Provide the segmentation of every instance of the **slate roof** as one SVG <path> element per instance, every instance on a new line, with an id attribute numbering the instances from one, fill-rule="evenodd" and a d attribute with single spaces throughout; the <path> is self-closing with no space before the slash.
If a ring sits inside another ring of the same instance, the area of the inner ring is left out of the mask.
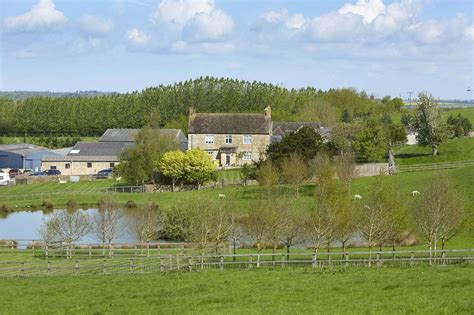
<path id="1" fill-rule="evenodd" d="M 53 155 L 56 153 L 51 149 L 50 149 L 38 146 L 31 144 L 23 143 L 19 143 L 17 144 L 1 144 L 0 147 L 0 151 L 2 151 L 17 154 L 25 157 L 33 154 L 45 152 L 49 152 Z"/>
<path id="2" fill-rule="evenodd" d="M 280 141 L 283 136 L 288 133 L 297 131 L 299 129 L 304 126 L 312 128 L 319 133 L 324 137 L 328 137 L 330 134 L 332 129 L 328 127 L 321 127 L 320 123 L 314 122 L 273 122 L 273 130 L 272 134 L 275 139 L 272 139 L 272 142 L 276 142 Z"/>
<path id="3" fill-rule="evenodd" d="M 46 156 L 42 158 L 42 162 L 119 162 L 120 160 L 118 156 L 114 155 L 115 156 Z"/>
<path id="4" fill-rule="evenodd" d="M 194 113 L 190 116 L 188 133 L 193 134 L 270 134 L 272 122 L 270 117 L 267 117 L 263 114 L 252 114 L 208 113 Z"/>
<path id="5" fill-rule="evenodd" d="M 104 133 L 99 140 L 99 142 L 105 142 L 116 143 L 120 142 L 125 143 L 134 143 L 135 137 L 140 130 L 141 129 L 107 129 Z M 187 138 L 181 129 L 156 129 L 162 135 L 172 137 L 178 141 L 180 145 L 180 149 L 184 151 L 187 150 Z"/>
<path id="6" fill-rule="evenodd" d="M 78 142 L 69 152 L 67 155 L 68 157 L 73 156 L 85 156 L 89 157 L 94 156 L 116 156 L 120 155 L 123 150 L 127 147 L 133 146 L 133 143 L 119 142 Z"/>

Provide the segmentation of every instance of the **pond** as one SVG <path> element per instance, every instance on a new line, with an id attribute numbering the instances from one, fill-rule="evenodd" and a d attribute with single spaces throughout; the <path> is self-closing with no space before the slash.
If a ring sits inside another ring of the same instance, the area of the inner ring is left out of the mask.
<path id="1" fill-rule="evenodd" d="M 33 211 L 22 211 L 0 216 L 0 240 L 36 240 L 40 239 L 39 230 L 44 221 L 48 219 L 54 211 L 67 211 L 62 209 L 57 209 L 53 211 L 45 211 L 41 210 Z M 121 243 L 131 243 L 137 241 L 125 227 L 116 242 Z M 96 239 L 92 233 L 84 237 L 79 243 L 98 243 L 97 237 Z M 88 214 L 92 219 L 97 213 L 99 209 L 80 209 L 76 210 Z M 124 225 L 128 218 L 126 211 L 122 220 Z"/>

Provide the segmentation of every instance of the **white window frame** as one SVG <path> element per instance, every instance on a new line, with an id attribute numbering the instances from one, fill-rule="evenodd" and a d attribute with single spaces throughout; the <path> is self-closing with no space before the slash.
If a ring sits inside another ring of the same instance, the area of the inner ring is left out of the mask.
<path id="1" fill-rule="evenodd" d="M 214 142 L 214 135 L 205 135 L 205 144 L 213 144 Z"/>
<path id="2" fill-rule="evenodd" d="M 252 152 L 244 152 L 243 154 L 243 158 L 241 158 L 245 161 L 251 161 L 252 159 Z"/>
<path id="3" fill-rule="evenodd" d="M 252 144 L 252 136 L 250 135 L 244 135 L 243 138 L 243 144 Z"/>
<path id="4" fill-rule="evenodd" d="M 232 135 L 225 135 L 225 144 L 232 144 L 233 142 Z"/>

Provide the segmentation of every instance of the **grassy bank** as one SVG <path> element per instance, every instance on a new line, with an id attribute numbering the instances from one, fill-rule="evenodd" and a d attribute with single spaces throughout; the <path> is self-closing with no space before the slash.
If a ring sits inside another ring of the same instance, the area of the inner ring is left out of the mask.
<path id="1" fill-rule="evenodd" d="M 268 270 L 182 273 L 108 276 L 61 277 L 0 280 L 2 291 L 2 313 L 10 314 L 19 313 L 152 313 L 166 314 L 173 313 L 185 314 L 210 313 L 214 314 L 301 313 L 452 313 L 471 314 L 474 307 L 472 292 L 474 288 L 474 266 L 396 268 L 369 269 L 363 268 L 313 270 L 309 269 Z"/>

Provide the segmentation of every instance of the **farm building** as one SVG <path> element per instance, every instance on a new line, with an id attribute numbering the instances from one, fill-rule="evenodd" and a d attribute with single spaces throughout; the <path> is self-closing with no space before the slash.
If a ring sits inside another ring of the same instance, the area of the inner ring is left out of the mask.
<path id="1" fill-rule="evenodd" d="M 98 142 L 105 142 L 114 143 L 118 142 L 125 143 L 133 143 L 136 135 L 141 129 L 107 129 Z M 188 142 L 187 138 L 183 132 L 179 129 L 158 129 L 158 134 L 166 136 L 175 139 L 179 144 L 179 146 L 182 151 L 186 151 L 188 146 Z"/>
<path id="2" fill-rule="evenodd" d="M 48 156 L 60 156 L 60 153 L 54 151 L 54 150 L 30 144 L 22 143 L 17 144 L 4 144 L 0 145 L 0 168 L 7 168 L 30 169 L 34 171 L 38 171 L 41 169 L 41 165 L 43 157 Z"/>

